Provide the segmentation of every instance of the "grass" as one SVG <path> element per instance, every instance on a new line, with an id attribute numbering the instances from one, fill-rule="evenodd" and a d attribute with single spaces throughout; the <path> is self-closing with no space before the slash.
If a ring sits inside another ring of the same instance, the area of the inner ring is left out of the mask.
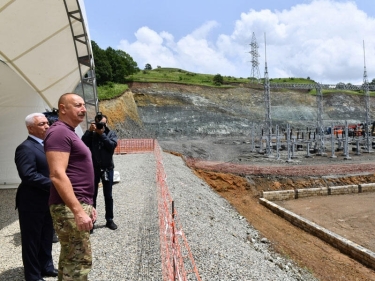
<path id="1" fill-rule="evenodd" d="M 178 83 L 200 85 L 216 87 L 214 86 L 213 79 L 215 75 L 207 74 L 202 74 L 191 72 L 176 68 L 158 68 L 151 70 L 143 70 L 126 78 L 128 81 L 141 82 L 165 82 Z M 223 76 L 224 81 L 223 86 L 229 86 L 233 83 L 249 83 L 251 78 L 238 78 L 230 76 Z"/>
<path id="2" fill-rule="evenodd" d="M 128 85 L 126 84 L 119 84 L 110 82 L 105 85 L 101 86 L 98 86 L 97 89 L 98 99 L 101 100 L 105 100 L 114 98 L 119 96 L 123 93 L 128 89 Z"/>
<path id="3" fill-rule="evenodd" d="M 313 84 L 317 83 L 313 80 L 304 78 L 296 78 L 292 77 L 290 78 L 273 78 L 269 79 L 270 83 L 278 83 L 299 84 Z M 262 80 L 263 82 L 263 79 Z"/>
<path id="4" fill-rule="evenodd" d="M 142 70 L 135 74 L 126 77 L 127 82 L 165 82 L 186 84 L 216 87 L 234 87 L 238 84 L 245 83 L 250 83 L 262 87 L 264 79 L 260 79 L 259 81 L 251 80 L 250 77 L 246 78 L 238 78 L 230 76 L 223 76 L 223 85 L 219 86 L 214 84 L 213 79 L 215 75 L 207 74 L 202 74 L 191 72 L 177 68 L 163 68 L 159 67 L 152 70 Z M 119 96 L 125 92 L 128 88 L 128 84 L 119 84 L 110 82 L 107 84 L 102 86 L 98 86 L 98 100 L 104 100 L 111 99 Z M 285 83 L 294 84 L 316 84 L 314 80 L 303 78 L 296 78 L 292 77 L 290 78 L 271 78 L 269 83 L 276 83 L 281 84 Z M 340 92 L 355 95 L 363 95 L 363 91 L 339 90 Z M 322 94 L 336 93 L 338 91 L 322 89 Z M 316 95 L 316 89 L 311 89 L 308 94 Z M 369 92 L 370 96 L 375 96 L 375 92 Z"/>

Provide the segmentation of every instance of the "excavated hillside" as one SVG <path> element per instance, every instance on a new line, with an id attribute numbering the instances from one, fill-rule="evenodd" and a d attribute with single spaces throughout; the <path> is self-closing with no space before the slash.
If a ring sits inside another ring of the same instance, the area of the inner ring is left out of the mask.
<path id="1" fill-rule="evenodd" d="M 257 161 L 257 157 L 252 157 L 250 143 L 252 137 L 260 139 L 265 119 L 264 91 L 261 85 L 250 86 L 240 84 L 236 87 L 211 87 L 165 83 L 135 83 L 130 84 L 130 90 L 123 94 L 120 98 L 100 103 L 101 110 L 111 116 L 112 128 L 116 129 L 120 137 L 129 138 L 138 138 L 147 137 L 156 138 L 166 147 L 187 157 L 196 158 L 212 161 L 252 162 Z M 288 123 L 292 129 L 315 130 L 317 119 L 317 104 L 316 97 L 305 90 L 296 91 L 280 90 L 271 91 L 271 114 L 273 126 L 278 125 L 281 131 L 286 129 Z M 323 95 L 323 119 L 326 126 L 345 124 L 345 121 L 354 124 L 364 123 L 365 118 L 365 100 L 363 95 L 351 95 L 343 93 L 338 90 Z M 375 98 L 370 98 L 370 110 L 375 107 Z M 371 111 L 371 117 L 375 112 Z"/>
<path id="2" fill-rule="evenodd" d="M 136 103 L 145 128 L 163 138 L 172 138 L 180 136 L 205 136 L 248 135 L 253 125 L 257 131 L 261 127 L 265 117 L 264 92 L 263 87 L 249 87 L 249 85 L 238 85 L 238 87 L 224 88 L 205 87 L 163 83 L 133 83 L 131 90 L 134 94 L 134 99 Z M 288 122 L 294 128 L 314 127 L 317 119 L 317 108 L 316 97 L 310 94 L 307 90 L 294 91 L 280 90 L 271 91 L 271 115 L 273 122 L 273 126 L 278 125 L 284 128 Z M 328 122 L 342 123 L 346 120 L 351 123 L 362 122 L 365 118 L 365 103 L 363 95 L 348 95 L 338 92 L 332 92 L 324 96 L 323 104 L 324 112 L 322 119 Z"/>
<path id="3" fill-rule="evenodd" d="M 120 138 L 157 138 L 163 149 L 184 158 L 187 164 L 215 190 L 225 198 L 257 229 L 270 240 L 276 250 L 288 256 L 309 269 L 321 280 L 375 280 L 375 272 L 339 252 L 327 244 L 295 227 L 277 216 L 257 202 L 262 191 L 290 189 L 375 182 L 375 153 L 352 155 L 351 160 L 345 160 L 341 152 L 337 152 L 337 157 L 319 156 L 305 157 L 307 151 L 297 151 L 294 161 L 286 162 L 286 151 L 280 152 L 280 157 L 265 157 L 262 153 L 253 152 L 251 136 L 255 134 L 260 137 L 265 116 L 264 103 L 264 90 L 260 87 L 251 87 L 244 85 L 228 88 L 217 88 L 165 83 L 133 83 L 128 91 L 117 99 L 100 102 L 100 110 L 109 117 L 110 126 L 116 130 Z M 316 97 L 305 91 L 278 90 L 271 92 L 271 112 L 273 124 L 285 128 L 287 124 L 296 129 L 315 129 L 317 109 Z M 363 123 L 365 119 L 365 101 L 363 95 L 349 95 L 338 92 L 324 94 L 323 103 L 324 114 L 322 118 L 326 124 Z M 368 229 L 374 227 L 364 219 L 361 227 Z M 374 108 L 375 101 L 371 97 L 370 108 Z"/>

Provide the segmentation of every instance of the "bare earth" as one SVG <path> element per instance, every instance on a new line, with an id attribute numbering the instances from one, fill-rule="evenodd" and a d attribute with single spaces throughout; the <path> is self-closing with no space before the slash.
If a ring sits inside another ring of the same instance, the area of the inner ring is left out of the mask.
<path id="1" fill-rule="evenodd" d="M 352 241 L 374 252 L 375 252 L 375 234 L 374 230 L 375 222 L 375 210 L 374 206 L 375 198 L 375 193 L 359 193 L 361 194 L 325 196 L 306 198 L 301 198 L 297 200 L 281 201 L 275 203 L 305 218 L 338 234 L 343 237 Z"/>
<path id="2" fill-rule="evenodd" d="M 276 215 L 258 203 L 257 199 L 244 190 L 238 190 L 234 191 L 221 193 L 240 213 L 246 217 L 251 224 L 270 240 L 278 252 L 283 253 L 296 261 L 302 266 L 308 268 L 320 280 L 329 280 L 333 281 L 344 280 L 375 280 L 375 272 L 347 256 L 341 253 L 336 249 L 319 239 L 299 229 Z M 316 212 L 316 218 L 320 215 L 320 221 L 324 222 L 323 226 L 328 224 L 329 221 L 337 221 L 342 215 L 339 201 L 332 198 L 327 198 L 325 203 L 330 205 L 330 207 L 337 212 L 325 213 L 323 209 Z M 371 220 L 363 219 L 355 223 L 359 228 L 356 232 L 357 234 L 366 229 L 369 233 L 374 233 L 374 225 Z M 343 224 L 337 224 L 336 230 L 340 235 L 349 237 L 350 229 L 356 227 L 351 225 L 348 227 Z M 354 241 L 360 244 L 365 244 L 359 241 L 364 236 L 358 236 Z M 316 205 L 316 210 L 321 206 L 318 198 Z M 297 208 L 293 210 L 297 212 L 305 207 Z M 362 201 L 357 202 L 359 206 L 363 205 Z M 353 220 L 348 220 L 348 225 Z M 374 210 L 370 211 L 374 216 Z M 351 234 L 355 237 L 355 232 Z M 359 200 L 363 198 L 356 197 Z M 353 216 L 349 215 L 348 219 Z"/>
<path id="3" fill-rule="evenodd" d="M 375 280 L 375 271 L 366 267 L 319 239 L 305 232 L 279 217 L 263 206 L 258 201 L 262 191 L 329 186 L 337 186 L 375 182 L 375 154 L 371 153 L 358 156 L 352 155 L 352 160 L 343 160 L 342 156 L 338 154 L 338 158 L 322 157 L 305 158 L 301 155 L 292 163 L 266 158 L 255 153 L 246 155 L 246 161 L 227 161 L 211 159 L 203 159 L 186 157 L 186 151 L 180 151 L 185 157 L 187 164 L 214 189 L 225 198 L 265 237 L 270 240 L 276 251 L 280 252 L 298 262 L 300 266 L 308 268 L 320 280 L 351 280 L 355 281 L 364 280 Z M 346 238 L 375 252 L 375 209 L 374 204 L 375 194 L 371 193 L 362 194 L 325 196 L 287 201 L 277 203 Z M 224 154 L 231 154 L 233 159 L 238 159 L 232 145 L 221 148 L 215 147 L 215 152 L 210 151 L 211 155 L 219 155 L 222 148 Z M 185 148 L 192 145 L 184 143 Z"/>

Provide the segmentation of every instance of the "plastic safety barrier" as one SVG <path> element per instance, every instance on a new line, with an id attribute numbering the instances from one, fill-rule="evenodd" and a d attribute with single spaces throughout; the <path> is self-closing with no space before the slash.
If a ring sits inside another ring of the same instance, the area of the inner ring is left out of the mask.
<path id="1" fill-rule="evenodd" d="M 117 141 L 117 146 L 114 153 L 117 154 L 137 153 L 152 152 L 154 149 L 154 144 L 155 140 L 153 139 L 121 139 Z"/>
<path id="2" fill-rule="evenodd" d="M 154 152 L 156 163 L 156 176 L 158 200 L 159 228 L 161 257 L 163 281 L 181 281 L 194 280 L 201 281 L 201 279 L 185 235 L 182 229 L 182 225 L 179 219 L 174 203 L 167 185 L 162 156 L 162 150 L 157 141 L 153 139 L 120 139 L 115 150 L 115 154 L 140 153 Z"/>

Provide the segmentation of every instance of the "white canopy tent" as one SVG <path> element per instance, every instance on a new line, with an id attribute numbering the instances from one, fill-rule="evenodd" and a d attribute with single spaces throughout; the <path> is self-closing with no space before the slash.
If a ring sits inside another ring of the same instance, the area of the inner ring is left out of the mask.
<path id="1" fill-rule="evenodd" d="M 87 123 L 94 118 L 97 108 L 97 100 L 95 83 L 94 66 L 83 0 L 0 0 L 0 125 L 2 133 L 0 135 L 0 187 L 9 187 L 20 182 L 14 162 L 14 153 L 16 148 L 27 136 L 24 119 L 29 113 L 50 111 L 55 107 L 61 94 L 68 92 L 76 92 L 84 98 L 87 106 L 88 114 Z M 83 132 L 79 127 L 77 133 Z M 84 77 L 87 72 L 90 77 Z"/>

